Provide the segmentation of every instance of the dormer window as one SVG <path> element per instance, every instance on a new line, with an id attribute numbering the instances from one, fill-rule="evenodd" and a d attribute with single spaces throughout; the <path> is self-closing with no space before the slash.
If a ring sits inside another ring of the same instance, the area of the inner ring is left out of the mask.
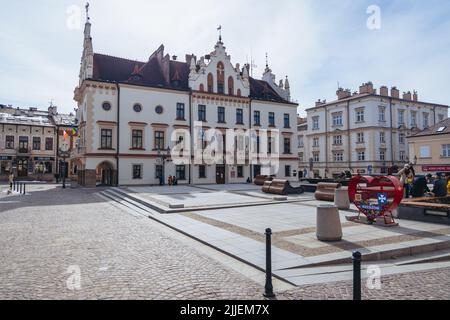
<path id="1" fill-rule="evenodd" d="M 222 94 L 224 94 L 224 85 L 225 79 L 224 68 L 224 64 L 221 62 L 220 61 L 217 65 L 217 93 Z"/>
<path id="2" fill-rule="evenodd" d="M 214 84 L 213 75 L 210 73 L 209 72 L 207 79 L 208 92 L 211 93 L 213 93 L 213 82 Z"/>
<path id="3" fill-rule="evenodd" d="M 230 95 L 234 95 L 234 81 L 232 76 L 231 75 L 228 79 L 228 94 Z"/>

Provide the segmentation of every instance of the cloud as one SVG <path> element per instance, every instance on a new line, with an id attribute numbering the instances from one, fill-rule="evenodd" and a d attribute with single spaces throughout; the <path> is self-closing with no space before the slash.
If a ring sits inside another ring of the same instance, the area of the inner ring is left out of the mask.
<path id="1" fill-rule="evenodd" d="M 448 56 L 450 49 L 450 4 L 435 0 L 425 2 L 408 0 L 380 1 L 333 0 L 323 1 L 304 0 L 264 1 L 219 1 L 213 0 L 183 1 L 151 1 L 145 0 L 123 1 L 93 0 L 90 7 L 94 51 L 144 61 L 162 42 L 170 55 L 177 55 L 182 61 L 188 52 L 200 56 L 211 52 L 218 37 L 217 26 L 222 24 L 224 41 L 233 63 L 246 63 L 253 57 L 258 68 L 254 70 L 254 77 L 260 77 L 265 67 L 265 53 L 268 52 L 270 67 L 279 79 L 289 76 L 293 98 L 300 102 L 300 113 L 320 98 L 335 99 L 336 84 L 356 90 L 361 83 L 371 80 L 376 85 L 398 86 L 403 91 L 416 89 L 423 100 L 449 105 L 450 93 L 446 87 L 450 79 L 450 60 Z M 64 111 L 73 111 L 73 90 L 77 84 L 82 44 L 82 30 L 67 29 L 67 8 L 72 5 L 78 5 L 84 21 L 84 0 L 4 2 L 0 16 L 2 23 L 1 45 L 7 50 L 0 51 L 0 102 L 46 107 L 51 98 Z M 374 4 L 381 8 L 381 30 L 367 30 L 367 7 Z"/>

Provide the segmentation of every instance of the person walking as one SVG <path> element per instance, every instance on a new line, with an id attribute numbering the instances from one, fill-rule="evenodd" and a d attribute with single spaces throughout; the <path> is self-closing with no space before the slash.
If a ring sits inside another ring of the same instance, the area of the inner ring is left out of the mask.
<path id="1" fill-rule="evenodd" d="M 427 185 L 427 181 L 426 177 L 422 176 L 419 176 L 415 178 L 411 189 L 411 194 L 413 198 L 417 198 L 424 197 L 426 193 L 429 193 L 430 191 Z"/>
<path id="2" fill-rule="evenodd" d="M 14 174 L 11 172 L 9 176 L 10 191 L 11 190 L 12 192 L 12 189 L 14 181 Z"/>

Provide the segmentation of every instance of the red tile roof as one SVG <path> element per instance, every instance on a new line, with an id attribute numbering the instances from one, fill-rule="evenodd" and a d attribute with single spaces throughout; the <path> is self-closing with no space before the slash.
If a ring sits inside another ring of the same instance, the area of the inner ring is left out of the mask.
<path id="1" fill-rule="evenodd" d="M 450 134 L 450 118 L 448 118 L 444 120 L 429 128 L 425 129 L 418 133 L 409 137 L 411 138 L 423 136 L 440 135 L 446 134 Z M 441 132 L 437 130 L 442 129 Z"/>
<path id="2" fill-rule="evenodd" d="M 153 87 L 158 87 L 189 90 L 189 76 L 190 70 L 188 64 L 183 62 L 170 60 L 160 62 L 155 54 L 151 56 L 148 62 L 144 62 L 95 53 L 94 56 L 94 61 L 93 80 L 135 84 Z M 284 100 L 266 81 L 250 78 L 250 98 L 258 100 L 281 102 L 288 103 L 288 101 Z"/>

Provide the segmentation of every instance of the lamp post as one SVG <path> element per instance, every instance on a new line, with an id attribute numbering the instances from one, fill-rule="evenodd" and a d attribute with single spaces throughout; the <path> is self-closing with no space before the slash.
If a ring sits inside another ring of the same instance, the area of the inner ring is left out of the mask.
<path id="1" fill-rule="evenodd" d="M 165 163 L 170 156 L 170 154 L 171 150 L 169 146 L 167 149 L 163 150 L 158 149 L 157 153 L 158 153 L 159 160 L 161 161 L 162 165 L 161 180 L 162 178 L 162 185 L 165 185 Z"/>
<path id="2" fill-rule="evenodd" d="M 66 158 L 68 158 L 70 157 L 69 146 L 67 143 L 63 143 L 60 148 L 59 151 L 59 158 L 60 156 L 63 160 L 62 173 L 61 170 L 61 163 L 60 166 L 60 174 L 62 174 L 62 184 L 63 182 L 62 188 L 65 189 L 66 187 L 65 183 L 66 175 Z"/>

